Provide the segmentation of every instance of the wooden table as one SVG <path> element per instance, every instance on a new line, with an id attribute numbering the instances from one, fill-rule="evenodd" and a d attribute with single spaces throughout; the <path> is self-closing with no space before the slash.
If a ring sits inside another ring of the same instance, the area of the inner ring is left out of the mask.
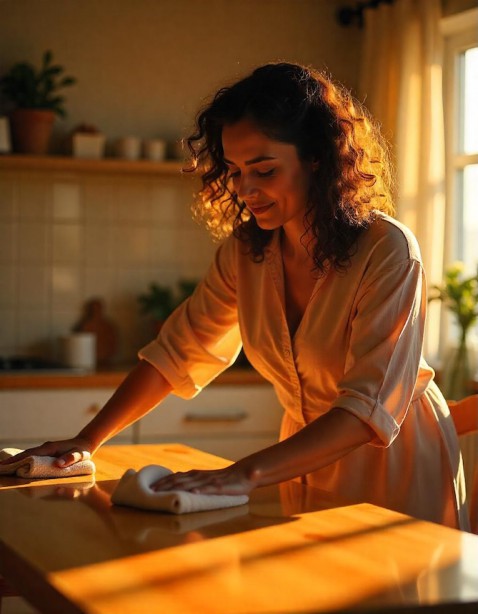
<path id="1" fill-rule="evenodd" d="M 323 612 L 356 610 L 382 612 L 414 612 L 424 606 L 426 612 L 478 612 L 478 537 L 365 504 L 341 507 L 326 493 L 294 483 L 255 490 L 248 505 L 230 509 L 179 516 L 140 511 L 111 505 L 109 496 L 124 470 L 158 462 L 175 470 L 222 467 L 228 462 L 179 444 L 145 446 L 105 446 L 96 454 L 97 471 L 96 484 L 81 478 L 29 481 L 10 478 L 0 478 L 0 573 L 35 606 L 47 614 L 92 613 L 138 614 L 219 613 Z"/>

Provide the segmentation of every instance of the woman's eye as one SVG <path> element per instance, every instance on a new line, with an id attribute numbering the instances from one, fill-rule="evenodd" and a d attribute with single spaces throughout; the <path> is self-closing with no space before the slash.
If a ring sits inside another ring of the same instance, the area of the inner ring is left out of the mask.
<path id="1" fill-rule="evenodd" d="M 231 179 L 235 179 L 239 177 L 240 175 L 240 171 L 234 171 L 229 173 L 229 178 Z"/>
<path id="2" fill-rule="evenodd" d="M 257 170 L 256 172 L 258 177 L 268 177 L 272 176 L 275 172 L 275 168 L 274 168 L 267 171 L 261 171 Z"/>

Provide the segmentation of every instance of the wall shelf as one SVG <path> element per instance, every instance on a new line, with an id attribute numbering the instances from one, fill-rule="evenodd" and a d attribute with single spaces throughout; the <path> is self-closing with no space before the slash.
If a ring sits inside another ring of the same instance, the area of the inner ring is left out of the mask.
<path id="1" fill-rule="evenodd" d="M 21 171 L 25 170 L 43 172 L 106 173 L 128 175 L 161 176 L 159 175 L 178 176 L 183 175 L 182 170 L 184 162 L 176 160 L 170 160 L 159 162 L 140 159 L 132 161 L 114 158 L 92 159 L 84 159 L 67 156 L 49 156 L 13 155 L 0 155 L 0 171 Z"/>

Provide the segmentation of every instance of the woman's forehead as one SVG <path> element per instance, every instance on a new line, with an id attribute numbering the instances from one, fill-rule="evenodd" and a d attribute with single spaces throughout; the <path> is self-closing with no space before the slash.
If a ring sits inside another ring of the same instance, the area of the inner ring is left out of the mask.
<path id="1" fill-rule="evenodd" d="M 256 158 L 277 158 L 285 156 L 288 157 L 292 154 L 296 153 L 296 146 L 278 141 L 269 137 L 262 131 L 251 120 L 245 119 L 232 124 L 224 125 L 222 132 L 222 142 L 225 160 L 237 164 L 253 163 L 260 160 L 256 160 Z"/>

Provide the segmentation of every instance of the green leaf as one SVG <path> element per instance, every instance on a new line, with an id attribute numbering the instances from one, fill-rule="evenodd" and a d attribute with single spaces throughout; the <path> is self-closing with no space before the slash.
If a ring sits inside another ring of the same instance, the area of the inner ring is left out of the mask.
<path id="1" fill-rule="evenodd" d="M 43 74 L 46 78 L 46 76 L 53 76 L 58 75 L 62 73 L 64 69 L 60 66 L 59 65 L 55 65 L 50 67 L 44 71 L 43 70 Z"/>
<path id="2" fill-rule="evenodd" d="M 69 86 L 76 84 L 77 80 L 75 78 L 71 77 L 65 77 L 59 82 L 58 86 L 60 87 L 64 87 Z"/>
<path id="3" fill-rule="evenodd" d="M 45 69 L 51 63 L 53 55 L 52 54 L 51 50 L 48 50 L 44 52 L 43 59 L 43 68 Z"/>
<path id="4" fill-rule="evenodd" d="M 64 104 L 65 99 L 55 94 L 61 88 L 73 85 L 76 81 L 72 76 L 61 76 L 64 71 L 64 67 L 58 64 L 52 65 L 53 54 L 49 49 L 43 53 L 41 69 L 37 71 L 29 62 L 19 62 L 11 67 L 10 71 L 0 80 L 0 89 L 4 96 L 8 99 L 18 108 L 48 108 L 54 110 L 58 115 L 65 116 Z"/>

